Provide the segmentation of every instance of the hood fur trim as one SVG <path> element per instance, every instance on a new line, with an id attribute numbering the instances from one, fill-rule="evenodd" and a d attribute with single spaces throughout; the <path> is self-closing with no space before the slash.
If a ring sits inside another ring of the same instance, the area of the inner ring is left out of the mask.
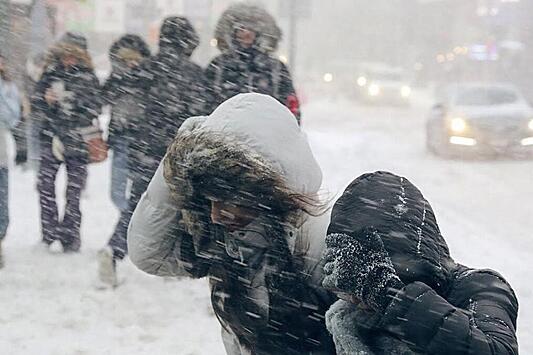
<path id="1" fill-rule="evenodd" d="M 209 198 L 219 199 L 255 209 L 261 214 L 267 214 L 272 218 L 282 223 L 288 223 L 294 226 L 301 225 L 306 209 L 310 209 L 305 203 L 312 207 L 312 200 L 291 191 L 286 187 L 283 177 L 261 156 L 249 148 L 212 131 L 198 129 L 180 132 L 169 148 L 164 163 L 164 177 L 177 204 L 183 206 L 182 215 L 183 221 L 189 232 L 194 234 L 207 228 L 205 224 L 209 222 L 210 207 Z"/>

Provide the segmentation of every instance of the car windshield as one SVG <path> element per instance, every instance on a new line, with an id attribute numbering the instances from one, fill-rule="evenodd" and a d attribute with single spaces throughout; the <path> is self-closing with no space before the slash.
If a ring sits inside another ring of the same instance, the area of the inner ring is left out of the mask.
<path id="1" fill-rule="evenodd" d="M 510 89 L 490 87 L 479 87 L 475 88 L 467 88 L 459 91 L 456 95 L 456 104 L 460 106 L 488 106 L 508 104 L 514 103 L 518 101 L 519 97 L 516 92 Z"/>

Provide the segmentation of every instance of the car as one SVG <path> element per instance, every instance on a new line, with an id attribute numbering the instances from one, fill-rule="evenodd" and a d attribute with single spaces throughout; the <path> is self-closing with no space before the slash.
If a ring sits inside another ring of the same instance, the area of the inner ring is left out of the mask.
<path id="1" fill-rule="evenodd" d="M 369 104 L 390 105 L 409 106 L 411 94 L 412 91 L 405 74 L 404 70 L 398 67 L 393 67 L 386 64 L 374 63 L 365 63 L 358 66 L 356 81 L 357 95 L 360 101 Z"/>
<path id="2" fill-rule="evenodd" d="M 436 101 L 431 110 L 426 125 L 426 141 L 428 150 L 438 155 L 453 157 L 457 156 L 502 155 L 521 157 L 525 156 L 530 157 L 533 152 L 533 109 L 518 89 L 514 85 L 503 83 L 466 83 L 447 86 L 437 91 Z"/>

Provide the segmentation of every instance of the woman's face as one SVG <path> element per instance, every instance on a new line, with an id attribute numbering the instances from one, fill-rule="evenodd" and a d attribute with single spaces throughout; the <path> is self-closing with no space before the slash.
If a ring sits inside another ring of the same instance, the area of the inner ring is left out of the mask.
<path id="1" fill-rule="evenodd" d="M 61 60 L 63 65 L 68 68 L 76 66 L 78 64 L 78 60 L 75 56 L 71 55 L 67 55 L 63 57 L 62 58 Z"/>
<path id="2" fill-rule="evenodd" d="M 211 200 L 211 214 L 210 216 L 212 223 L 222 225 L 232 232 L 244 228 L 258 217 L 258 212 L 248 207 L 240 206 L 222 201 Z"/>
<path id="3" fill-rule="evenodd" d="M 251 48 L 254 43 L 256 39 L 256 34 L 255 32 L 245 28 L 238 28 L 236 32 L 236 38 L 240 45 L 244 48 Z"/>

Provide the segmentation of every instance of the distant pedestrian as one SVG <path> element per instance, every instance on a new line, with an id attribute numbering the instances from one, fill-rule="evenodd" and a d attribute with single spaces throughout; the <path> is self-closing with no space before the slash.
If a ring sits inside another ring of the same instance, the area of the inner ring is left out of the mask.
<path id="1" fill-rule="evenodd" d="M 9 188 L 8 179 L 8 159 L 7 152 L 8 150 L 6 138 L 7 133 L 16 126 L 20 119 L 21 113 L 21 97 L 18 88 L 10 78 L 7 71 L 7 64 L 4 57 L 0 52 L 0 269 L 4 264 L 2 248 L 2 243 L 7 233 L 9 222 L 9 203 L 8 192 Z"/>
<path id="2" fill-rule="evenodd" d="M 138 101 L 143 92 L 135 78 L 135 72 L 143 61 L 150 57 L 150 51 L 148 46 L 140 36 L 129 34 L 122 37 L 112 44 L 109 54 L 112 65 L 112 72 L 103 86 L 102 93 L 103 103 L 111 106 L 111 117 L 109 125 L 107 142 L 109 147 L 113 152 L 111 167 L 111 180 L 110 189 L 112 202 L 121 211 L 126 209 L 128 205 L 128 196 L 127 189 L 129 177 L 128 159 L 130 142 L 134 139 L 133 133 L 136 127 L 144 117 L 144 111 Z"/>
<path id="3" fill-rule="evenodd" d="M 300 122 L 300 110 L 299 101 L 294 88 L 290 73 L 286 65 L 273 55 L 281 38 L 281 31 L 272 16 L 260 6 L 240 3 L 231 6 L 223 13 L 216 27 L 215 36 L 218 46 L 222 53 L 213 60 L 206 69 L 207 88 L 210 95 L 210 107 L 211 111 L 224 101 L 240 93 L 258 93 L 271 95 L 288 108 Z"/>
<path id="4" fill-rule="evenodd" d="M 159 51 L 156 55 L 145 61 L 136 69 L 131 78 L 135 83 L 131 85 L 141 89 L 137 104 L 142 107 L 144 114 L 137 124 L 132 126 L 131 137 L 129 148 L 130 175 L 132 182 L 128 206 L 121 214 L 107 247 L 99 251 L 99 278 L 103 286 L 117 286 L 116 262 L 123 259 L 127 253 L 127 231 L 131 216 L 141 196 L 182 123 L 189 117 L 205 114 L 205 102 L 203 70 L 189 59 L 199 43 L 198 35 L 188 20 L 183 17 L 169 17 L 164 20 L 160 30 Z M 124 80 L 131 80 L 127 75 Z"/>
<path id="5" fill-rule="evenodd" d="M 94 71 L 87 47 L 86 39 L 79 34 L 66 33 L 50 51 L 45 71 L 35 89 L 32 106 L 34 110 L 40 110 L 43 121 L 40 125 L 40 165 L 38 175 L 38 186 L 41 210 L 41 223 L 42 241 L 47 246 L 56 240 L 61 243 L 65 252 L 78 252 L 81 243 L 80 234 L 81 217 L 80 204 L 80 194 L 86 182 L 89 159 L 88 135 L 94 131 L 101 108 L 99 83 Z M 55 192 L 55 181 L 58 170 L 64 163 L 67 173 L 66 206 L 63 218 L 59 216 Z"/>

